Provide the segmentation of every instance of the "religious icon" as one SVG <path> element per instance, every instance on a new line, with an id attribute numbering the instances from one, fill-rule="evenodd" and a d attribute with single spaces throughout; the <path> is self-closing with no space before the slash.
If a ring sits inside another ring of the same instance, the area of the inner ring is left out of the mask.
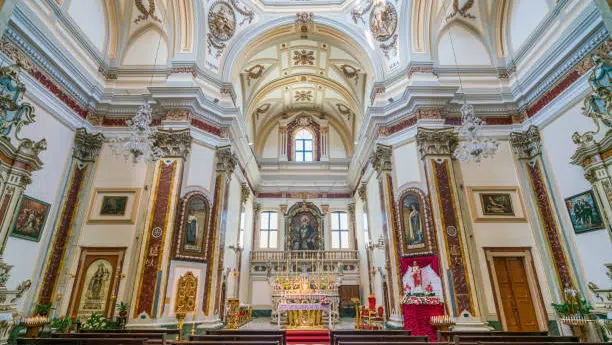
<path id="1" fill-rule="evenodd" d="M 88 318 L 93 313 L 103 314 L 106 310 L 109 293 L 110 284 L 113 268 L 111 263 L 105 259 L 99 259 L 92 262 L 87 269 L 86 273 L 78 310 L 78 317 L 84 319 Z"/>
<path id="2" fill-rule="evenodd" d="M 291 220 L 290 227 L 289 242 L 291 250 L 321 250 L 322 246 L 319 231 L 319 222 L 313 214 L 307 211 L 303 211 L 296 214 Z"/>
<path id="3" fill-rule="evenodd" d="M 412 265 L 408 267 L 402 279 L 404 291 L 410 294 L 422 294 L 426 293 L 429 294 L 433 293 L 442 298 L 442 285 L 440 277 L 432 268 L 430 264 L 428 264 L 423 267 L 419 265 L 417 260 L 413 260 Z"/>
<path id="4" fill-rule="evenodd" d="M 128 197 L 126 196 L 104 196 L 102 202 L 100 213 L 100 215 L 107 216 L 120 216 L 125 215 L 127 205 Z"/>
<path id="5" fill-rule="evenodd" d="M 502 216 L 513 216 L 515 215 L 512 204 L 512 198 L 510 193 L 479 193 L 480 197 L 482 206 L 483 215 Z"/>
<path id="6" fill-rule="evenodd" d="M 17 217 L 13 226 L 11 235 L 17 237 L 34 241 L 38 241 L 40 239 L 50 208 L 50 204 L 41 201 L 24 195 L 21 204 L 17 213 Z"/>
<path id="7" fill-rule="evenodd" d="M 401 213 L 403 228 L 405 243 L 408 248 L 416 248 L 423 247 L 425 243 L 424 233 L 423 219 L 419 200 L 416 194 L 407 194 L 402 200 L 402 209 Z"/>
<path id="8" fill-rule="evenodd" d="M 377 40 L 381 42 L 388 40 L 395 32 L 397 25 L 397 14 L 394 6 L 388 1 L 384 1 L 377 3 L 371 11 L 369 20 L 370 30 L 375 38 Z"/>
<path id="9" fill-rule="evenodd" d="M 197 252 L 201 251 L 203 243 L 203 237 L 205 233 L 205 226 L 207 223 L 209 211 L 207 203 L 201 198 L 193 198 L 187 206 L 187 220 L 185 225 L 184 234 L 183 251 Z"/>
<path id="10" fill-rule="evenodd" d="M 575 233 L 581 233 L 604 228 L 603 221 L 595 200 L 592 190 L 587 191 L 565 199 L 566 204 Z"/>

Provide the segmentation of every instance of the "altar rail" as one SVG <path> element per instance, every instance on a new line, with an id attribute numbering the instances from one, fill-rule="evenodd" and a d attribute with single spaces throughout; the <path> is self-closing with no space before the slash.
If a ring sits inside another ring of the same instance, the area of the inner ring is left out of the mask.
<path id="1" fill-rule="evenodd" d="M 327 261 L 348 261 L 353 260 L 358 261 L 358 252 L 355 250 L 328 250 L 320 251 L 316 250 L 308 251 L 273 251 L 259 250 L 251 252 L 250 261 L 253 262 L 274 262 L 278 261 L 282 262 L 288 260 L 288 259 L 292 261 L 299 260 L 308 261 L 313 259 L 318 260 L 316 259 Z"/>

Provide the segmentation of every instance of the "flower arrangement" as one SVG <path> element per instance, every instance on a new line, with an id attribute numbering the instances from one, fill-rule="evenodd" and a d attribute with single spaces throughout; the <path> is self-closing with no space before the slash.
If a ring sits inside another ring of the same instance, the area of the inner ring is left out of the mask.
<path id="1" fill-rule="evenodd" d="M 82 329 L 102 330 L 106 329 L 110 329 L 114 328 L 114 324 L 101 314 L 96 313 L 92 313 L 92 315 L 86 320 L 84 324 L 82 324 Z"/>
<path id="2" fill-rule="evenodd" d="M 327 296 L 323 296 L 319 301 L 320 304 L 323 305 L 329 305 L 330 302 Z"/>
<path id="3" fill-rule="evenodd" d="M 411 291 L 410 287 L 408 286 L 407 285 L 404 289 L 404 296 L 424 297 L 431 297 L 436 296 L 435 292 L 429 289 L 425 291 L 414 291 L 416 292 Z"/>
<path id="4" fill-rule="evenodd" d="M 551 303 L 557 313 L 560 317 L 579 316 L 585 316 L 589 314 L 592 308 L 585 298 L 579 294 L 576 290 L 570 288 L 566 288 L 564 293 L 565 297 L 565 302 L 559 304 Z"/>
<path id="5" fill-rule="evenodd" d="M 438 297 L 434 296 L 430 296 L 422 295 L 420 296 L 407 294 L 403 296 L 402 303 L 402 304 L 406 304 L 429 305 L 433 305 L 442 304 L 442 300 Z"/>

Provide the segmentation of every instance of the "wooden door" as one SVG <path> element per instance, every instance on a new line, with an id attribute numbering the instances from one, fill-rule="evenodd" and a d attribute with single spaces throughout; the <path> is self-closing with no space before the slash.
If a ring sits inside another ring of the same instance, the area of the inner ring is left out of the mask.
<path id="1" fill-rule="evenodd" d="M 499 297 L 501 306 L 506 322 L 507 331 L 539 331 L 539 327 L 527 276 L 523 257 L 493 257 L 497 281 L 499 288 Z"/>

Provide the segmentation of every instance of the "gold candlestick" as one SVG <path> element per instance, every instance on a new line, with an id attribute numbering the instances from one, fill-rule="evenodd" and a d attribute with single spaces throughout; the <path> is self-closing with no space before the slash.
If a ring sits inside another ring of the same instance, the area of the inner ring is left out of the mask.
<path id="1" fill-rule="evenodd" d="M 185 319 L 186 313 L 183 311 L 177 311 L 175 315 L 175 316 L 177 320 L 177 328 L 179 331 L 179 341 L 182 340 L 182 336 L 184 317 Z"/>

